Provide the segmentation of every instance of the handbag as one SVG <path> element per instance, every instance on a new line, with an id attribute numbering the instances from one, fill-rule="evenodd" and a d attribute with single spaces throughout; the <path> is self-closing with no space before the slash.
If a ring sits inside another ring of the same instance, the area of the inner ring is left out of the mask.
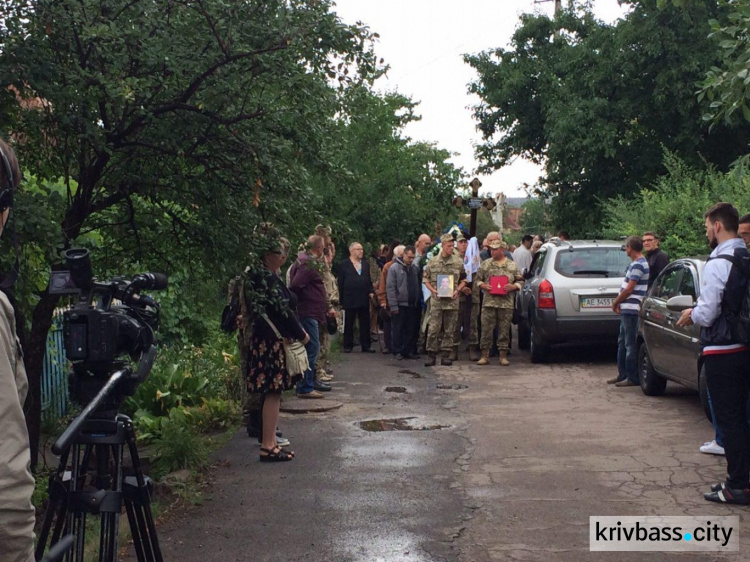
<path id="1" fill-rule="evenodd" d="M 338 330 L 338 322 L 336 316 L 332 317 L 328 316 L 326 321 L 326 325 L 327 331 L 329 335 L 335 335 Z"/>
<path id="2" fill-rule="evenodd" d="M 262 316 L 273 330 L 275 334 L 282 343 L 285 356 L 285 368 L 289 375 L 301 375 L 310 368 L 309 360 L 305 346 L 299 341 L 290 341 L 283 338 L 279 331 L 267 315 L 263 314 Z"/>
<path id="3" fill-rule="evenodd" d="M 228 303 L 222 312 L 221 321 L 221 329 L 227 333 L 233 333 L 237 328 L 237 317 L 241 314 L 240 291 L 243 290 L 240 278 L 236 277 L 230 281 L 228 292 L 229 294 Z"/>

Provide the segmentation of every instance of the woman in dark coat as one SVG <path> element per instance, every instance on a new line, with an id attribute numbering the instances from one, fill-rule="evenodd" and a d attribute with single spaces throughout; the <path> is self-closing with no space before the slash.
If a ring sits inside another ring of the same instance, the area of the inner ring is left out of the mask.
<path id="1" fill-rule="evenodd" d="M 374 292 L 370 274 L 368 261 L 363 259 L 363 246 L 357 242 L 353 242 L 349 247 L 350 258 L 341 261 L 338 268 L 338 283 L 340 303 L 345 312 L 344 319 L 343 350 L 347 353 L 351 352 L 353 347 L 355 318 L 359 323 L 359 335 L 362 352 L 375 352 L 371 349 L 370 326 L 370 299 Z"/>
<path id="2" fill-rule="evenodd" d="M 248 392 L 262 394 L 262 439 L 260 451 L 260 462 L 292 461 L 294 452 L 283 450 L 276 442 L 276 430 L 279 414 L 281 393 L 294 387 L 300 375 L 291 376 L 286 370 L 283 343 L 266 319 L 260 314 L 255 317 L 246 379 Z M 275 247 L 265 252 L 262 257 L 263 269 L 252 277 L 247 287 L 246 302 L 252 302 L 253 296 L 263 295 L 266 301 L 265 314 L 283 338 L 293 340 L 299 340 L 305 345 L 310 338 L 303 328 L 294 310 L 296 305 L 296 297 L 285 285 L 279 275 L 280 268 L 286 262 L 289 249 L 289 241 L 280 237 Z"/>

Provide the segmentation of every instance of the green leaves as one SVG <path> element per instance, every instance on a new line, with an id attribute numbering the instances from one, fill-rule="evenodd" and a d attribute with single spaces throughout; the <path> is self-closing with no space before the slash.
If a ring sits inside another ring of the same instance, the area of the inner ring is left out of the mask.
<path id="1" fill-rule="evenodd" d="M 605 218 L 605 236 L 614 237 L 637 234 L 650 230 L 660 235 L 662 248 L 673 258 L 706 255 L 709 251 L 705 235 L 703 213 L 718 201 L 731 201 L 743 213 L 750 208 L 750 180 L 747 174 L 724 173 L 712 168 L 705 170 L 690 166 L 673 154 L 667 153 L 664 158 L 668 173 L 646 188 L 632 199 L 618 198 L 602 202 Z"/>
<path id="2" fill-rule="evenodd" d="M 744 121 L 750 121 L 750 111 L 748 110 L 750 77 L 748 73 L 750 69 L 750 4 L 746 1 L 730 3 L 731 11 L 728 17 L 731 24 L 723 23 L 712 19 L 710 23 L 712 31 L 710 37 L 716 42 L 721 60 L 720 66 L 712 66 L 700 83 L 698 94 L 700 100 L 705 96 L 711 101 L 708 107 L 709 111 L 702 118 L 714 125 L 721 123 L 732 125 Z"/>
<path id="3" fill-rule="evenodd" d="M 578 236 L 596 234 L 603 216 L 596 202 L 621 195 L 629 198 L 666 171 L 661 160 L 663 146 L 694 165 L 707 160 L 725 171 L 750 142 L 750 126 L 728 127 L 726 123 L 709 131 L 703 117 L 706 112 L 696 97 L 694 85 L 701 80 L 706 70 L 718 62 L 715 43 L 708 39 L 710 19 L 728 24 L 726 13 L 709 0 L 691 1 L 678 10 L 672 2 L 631 1 L 632 8 L 625 18 L 610 26 L 595 19 L 580 3 L 553 19 L 535 15 L 523 15 L 509 47 L 466 56 L 466 62 L 476 69 L 478 78 L 469 88 L 481 98 L 473 111 L 484 140 L 476 149 L 484 171 L 496 170 L 520 156 L 544 165 L 547 175 L 535 189 L 545 197 L 554 196 L 551 209 L 555 223 Z M 711 89 L 705 89 L 706 97 L 712 105 L 710 116 L 723 109 L 729 115 L 745 114 L 742 98 L 726 99 Z M 724 84 L 728 78 L 714 71 L 716 83 Z M 738 80 L 737 88 L 743 88 L 746 76 Z M 724 43 L 727 52 L 733 48 L 729 41 Z M 742 27 L 733 21 L 738 34 Z"/>
<path id="4" fill-rule="evenodd" d="M 415 102 L 395 92 L 383 95 L 374 93 L 369 87 L 352 87 L 342 95 L 340 114 L 329 131 L 330 147 L 336 156 L 328 168 L 310 178 L 320 208 L 325 209 L 339 242 L 359 241 L 371 247 L 398 237 L 410 243 L 422 232 L 437 222 L 448 219 L 451 213 L 450 200 L 462 177 L 461 172 L 448 162 L 451 154 L 430 144 L 413 142 L 404 136 L 402 129 L 409 122 L 418 119 Z M 345 250 L 339 256 L 346 257 Z"/>

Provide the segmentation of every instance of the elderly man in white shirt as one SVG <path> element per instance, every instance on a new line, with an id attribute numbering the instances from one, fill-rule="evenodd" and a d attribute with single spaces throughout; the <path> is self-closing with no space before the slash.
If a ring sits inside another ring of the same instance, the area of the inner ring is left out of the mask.
<path id="1" fill-rule="evenodd" d="M 533 237 L 527 234 L 522 237 L 521 245 L 513 252 L 513 260 L 521 272 L 523 272 L 529 268 L 532 262 L 533 254 L 530 250 L 533 241 Z"/>

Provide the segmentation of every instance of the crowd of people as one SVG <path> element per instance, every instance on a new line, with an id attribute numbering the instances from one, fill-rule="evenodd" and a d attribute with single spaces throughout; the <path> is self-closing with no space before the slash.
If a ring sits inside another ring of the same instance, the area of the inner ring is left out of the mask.
<path id="1" fill-rule="evenodd" d="M 261 462 L 289 462 L 295 457 L 277 427 L 282 391 L 294 389 L 300 399 L 322 399 L 331 390 L 330 342 L 343 320 L 343 352 L 352 354 L 357 327 L 360 353 L 374 353 L 373 343 L 396 360 L 416 360 L 427 353 L 426 367 L 436 364 L 439 351 L 442 366 L 458 360 L 462 340 L 468 342 L 471 360 L 487 366 L 493 345 L 497 348 L 500 366 L 508 366 L 514 294 L 523 287 L 525 274 L 544 238 L 524 235 L 518 248 L 508 248 L 498 231 L 490 233 L 481 244 L 457 228 L 441 235 L 435 245 L 427 233 L 408 246 L 395 239 L 366 259 L 361 242 L 348 245 L 348 257 L 336 262 L 336 248 L 329 229 L 320 224 L 290 265 L 285 280 L 280 273 L 288 261 L 292 244 L 269 224 L 258 228 L 261 264 L 240 280 L 238 325 L 243 373 L 247 384 L 248 435 L 259 439 Z M 704 498 L 711 502 L 750 505 L 750 311 L 747 306 L 750 271 L 750 214 L 741 217 L 730 203 L 717 203 L 704 214 L 706 237 L 712 251 L 702 271 L 700 295 L 695 305 L 683 311 L 676 326 L 700 326 L 700 341 L 716 438 L 700 450 L 726 455 L 727 479 L 711 485 Z M 6 392 L 0 393 L 0 418 L 4 423 L 0 446 L 0 545 L 8 560 L 33 560 L 34 510 L 30 500 L 35 485 L 30 470 L 29 440 L 22 407 L 28 387 L 12 304 L 0 290 L 0 376 Z M 638 313 L 645 294 L 669 261 L 654 232 L 627 238 L 624 249 L 631 261 L 612 309 L 621 319 L 617 361 L 618 375 L 607 382 L 621 388 L 640 384 L 635 349 Z M 6 223 L 21 175 L 13 149 L 0 139 L 0 236 Z M 290 341 L 304 346 L 304 364 L 299 373 L 290 371 L 289 353 L 296 353 Z M 262 295 L 260 310 L 247 304 Z M 561 230 L 557 238 L 567 240 L 569 235 Z"/>
<path id="2" fill-rule="evenodd" d="M 491 351 L 496 348 L 500 366 L 508 366 L 515 293 L 522 289 L 526 273 L 544 240 L 541 236 L 524 235 L 518 248 L 508 248 L 499 232 L 490 232 L 481 245 L 457 227 L 441 235 L 435 244 L 429 234 L 421 234 L 413 244 L 402 244 L 398 239 L 380 247 L 367 259 L 361 242 L 348 245 L 348 256 L 335 263 L 336 249 L 328 229 L 320 225 L 288 270 L 286 287 L 278 275 L 289 254 L 289 243 L 281 237 L 268 237 L 272 242 L 263 258 L 265 270 L 251 285 L 272 295 L 265 315 L 255 319 L 253 349 L 247 362 L 248 390 L 262 396 L 259 415 L 249 417 L 248 432 L 259 437 L 262 461 L 291 461 L 295 453 L 282 448 L 286 442 L 277 430 L 280 391 L 293 388 L 300 399 L 320 399 L 331 390 L 332 371 L 328 357 L 331 336 L 343 320 L 343 353 L 355 352 L 355 327 L 360 352 L 373 354 L 376 341 L 380 351 L 400 361 L 420 359 L 426 353 L 426 366 L 449 365 L 458 359 L 462 342 L 468 343 L 469 359 L 479 365 L 489 365 Z M 750 270 L 750 215 L 740 216 L 731 204 L 721 202 L 705 213 L 706 233 L 712 253 L 703 271 L 700 299 L 677 322 L 678 327 L 694 323 L 701 326 L 701 340 L 716 439 L 703 445 L 700 451 L 726 454 L 728 469 L 727 481 L 713 485 L 705 497 L 708 501 L 750 504 L 750 432 L 748 417 L 750 346 L 734 330 L 729 311 L 740 310 Z M 636 343 L 639 310 L 648 290 L 669 261 L 654 231 L 628 237 L 624 248 L 631 261 L 611 309 L 620 316 L 616 376 L 606 382 L 617 387 L 639 386 Z M 301 377 L 290 377 L 284 372 L 283 338 L 303 341 L 310 365 Z M 570 238 L 564 230 L 556 235 L 562 242 Z M 269 318 L 279 327 L 269 331 Z"/>
<path id="3" fill-rule="evenodd" d="M 501 366 L 509 365 L 514 293 L 524 286 L 523 270 L 529 267 L 534 254 L 545 240 L 540 236 L 524 236 L 518 248 L 506 246 L 499 232 L 490 232 L 480 245 L 457 226 L 434 241 L 426 232 L 409 246 L 396 239 L 379 247 L 366 259 L 362 243 L 350 242 L 347 256 L 335 262 L 337 250 L 328 228 L 320 224 L 290 265 L 283 280 L 281 272 L 288 260 L 291 244 L 270 225 L 262 225 L 257 234 L 265 246 L 261 253 L 262 267 L 248 278 L 243 290 L 243 303 L 264 294 L 265 314 L 250 314 L 244 308 L 236 323 L 240 329 L 242 368 L 247 380 L 248 399 L 246 405 L 248 435 L 259 440 L 261 462 L 289 461 L 295 457 L 277 426 L 282 391 L 294 389 L 299 399 L 321 399 L 332 390 L 333 374 L 329 359 L 331 336 L 340 330 L 343 353 L 376 353 L 375 348 L 399 361 L 418 360 L 426 354 L 426 367 L 436 365 L 439 354 L 441 366 L 457 362 L 462 342 L 468 343 L 469 359 L 480 365 L 487 365 L 494 350 Z M 308 367 L 300 376 L 291 376 L 285 366 L 285 344 L 295 340 L 305 345 Z"/>

